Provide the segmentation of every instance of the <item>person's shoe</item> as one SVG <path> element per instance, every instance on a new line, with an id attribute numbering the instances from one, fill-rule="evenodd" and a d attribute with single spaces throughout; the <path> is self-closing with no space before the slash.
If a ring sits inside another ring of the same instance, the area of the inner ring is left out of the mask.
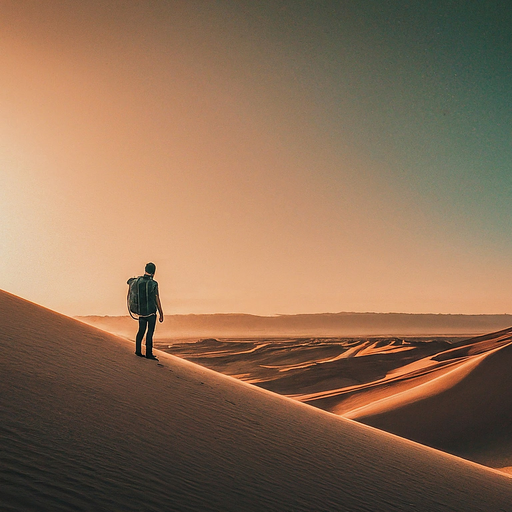
<path id="1" fill-rule="evenodd" d="M 141 357 L 146 357 L 141 353 L 139 353 L 135 352 L 135 355 Z"/>
<path id="2" fill-rule="evenodd" d="M 146 355 L 146 358 L 149 359 L 158 361 L 158 359 L 155 355 L 151 354 L 152 355 Z"/>

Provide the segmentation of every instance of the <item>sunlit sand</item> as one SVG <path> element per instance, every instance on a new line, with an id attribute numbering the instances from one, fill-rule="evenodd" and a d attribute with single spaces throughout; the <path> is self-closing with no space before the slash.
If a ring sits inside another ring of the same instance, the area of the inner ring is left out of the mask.
<path id="1" fill-rule="evenodd" d="M 307 339 L 204 340 L 194 343 L 170 343 L 165 350 L 203 365 L 341 416 L 362 422 L 401 436 L 507 472 L 512 462 L 512 444 L 509 433 L 512 429 L 512 380 L 509 369 L 512 364 L 512 328 L 475 338 L 443 338 L 405 339 L 392 338 L 352 339 L 333 338 Z"/>
<path id="2" fill-rule="evenodd" d="M 500 473 L 337 416 L 236 380 L 159 351 L 160 364 L 133 356 L 134 344 L 5 293 L 0 293 L 0 305 L 3 321 L 0 331 L 2 466 L 2 510 L 294 510 L 461 510 L 468 511 L 507 510 L 512 499 L 512 479 Z"/>

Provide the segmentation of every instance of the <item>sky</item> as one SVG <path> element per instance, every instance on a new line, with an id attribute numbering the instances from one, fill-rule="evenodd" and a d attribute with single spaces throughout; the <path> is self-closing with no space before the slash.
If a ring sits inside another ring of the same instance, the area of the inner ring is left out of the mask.
<path id="1" fill-rule="evenodd" d="M 512 11 L 505 1 L 352 0 L 326 1 L 199 1 L 147 0 L 31 1 L 0 0 L 0 288 L 68 315 L 125 315 L 126 279 L 142 273 L 146 262 L 155 261 L 163 308 L 167 314 L 241 312 L 263 315 L 347 311 L 430 313 L 512 313 L 512 127 Z"/>

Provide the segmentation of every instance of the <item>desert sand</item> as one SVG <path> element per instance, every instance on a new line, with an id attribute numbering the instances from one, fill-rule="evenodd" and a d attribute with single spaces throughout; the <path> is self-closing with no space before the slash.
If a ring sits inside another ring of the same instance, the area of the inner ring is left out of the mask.
<path id="1" fill-rule="evenodd" d="M 416 383 L 413 377 L 402 390 L 348 412 L 345 416 L 466 458 L 507 471 L 512 470 L 512 374 L 510 370 L 512 363 L 512 329 L 470 340 L 461 346 L 442 352 L 424 362 L 423 374 L 428 374 L 428 380 Z"/>
<path id="2" fill-rule="evenodd" d="M 162 344 L 163 349 L 197 363 L 333 413 L 368 424 L 398 435 L 509 473 L 512 465 L 512 377 L 509 370 L 512 365 L 512 328 L 475 338 L 435 338 L 403 339 L 391 338 L 334 339 L 301 339 L 203 340 L 197 342 Z"/>
<path id="3" fill-rule="evenodd" d="M 66 510 L 287 511 L 392 511 L 417 510 L 440 511 L 512 511 L 512 479 L 496 471 L 326 412 L 207 369 L 157 350 L 160 363 L 135 357 L 133 343 L 61 315 L 1 291 L 0 298 L 1 432 L 2 510 Z"/>

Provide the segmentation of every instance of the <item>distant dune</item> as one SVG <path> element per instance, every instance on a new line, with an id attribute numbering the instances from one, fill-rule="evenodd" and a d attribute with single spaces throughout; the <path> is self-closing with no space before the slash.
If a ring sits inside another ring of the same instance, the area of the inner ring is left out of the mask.
<path id="1" fill-rule="evenodd" d="M 268 316 L 259 316 L 243 314 L 181 315 L 168 315 L 164 324 L 158 326 L 156 337 L 163 338 L 211 337 L 302 336 L 386 336 L 477 335 L 506 328 L 512 325 L 512 315 L 464 315 L 377 313 L 327 313 L 323 314 L 311 314 Z M 119 335 L 133 339 L 134 335 L 134 321 L 129 317 L 87 316 L 77 318 L 86 323 Z"/>
<path id="2" fill-rule="evenodd" d="M 411 378 L 407 384 L 393 393 L 393 385 L 388 390 L 389 395 L 378 400 L 370 396 L 367 404 L 348 412 L 346 416 L 396 434 L 479 462 L 497 468 L 512 471 L 512 328 L 472 340 L 462 345 L 440 353 L 428 360 L 423 361 L 423 371 L 417 371 L 417 379 Z M 421 375 L 428 375 L 428 379 L 421 381 Z"/>
<path id="3" fill-rule="evenodd" d="M 0 412 L 2 491 L 0 499 L 1 510 L 246 511 L 401 511 L 410 510 L 484 512 L 512 509 L 512 479 L 489 469 L 333 415 L 211 371 L 159 351 L 160 364 L 133 356 L 134 344 L 1 291 L 0 362 Z"/>

